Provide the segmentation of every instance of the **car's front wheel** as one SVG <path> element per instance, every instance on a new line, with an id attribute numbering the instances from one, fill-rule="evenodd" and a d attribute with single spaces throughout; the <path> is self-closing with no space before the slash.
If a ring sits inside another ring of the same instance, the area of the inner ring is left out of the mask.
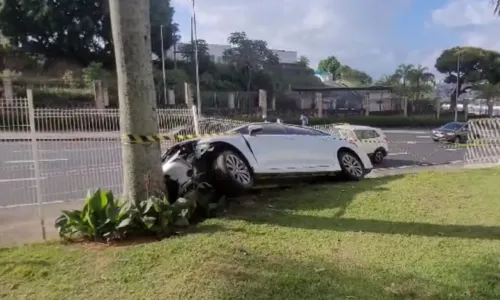
<path id="1" fill-rule="evenodd" d="M 365 173 L 364 167 L 360 159 L 354 154 L 350 152 L 340 152 L 338 156 L 339 162 L 342 170 L 342 174 L 346 179 L 353 180 L 360 180 L 364 177 Z"/>
<path id="2" fill-rule="evenodd" d="M 225 150 L 218 154 L 215 160 L 213 166 L 217 179 L 217 183 L 221 192 L 229 194 L 236 194 L 253 187 L 254 183 L 254 177 L 249 167 L 244 158 L 243 158 L 238 154 L 230 150 Z"/>

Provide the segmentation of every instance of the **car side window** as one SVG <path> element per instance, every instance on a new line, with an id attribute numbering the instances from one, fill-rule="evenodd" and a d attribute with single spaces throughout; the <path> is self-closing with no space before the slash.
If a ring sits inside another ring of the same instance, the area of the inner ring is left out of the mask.
<path id="1" fill-rule="evenodd" d="M 291 135 L 300 135 L 319 136 L 329 136 L 329 134 L 307 128 L 292 126 L 286 126 L 286 134 Z"/>
<path id="2" fill-rule="evenodd" d="M 358 139 L 361 140 L 371 139 L 376 138 L 380 136 L 376 131 L 372 130 L 355 130 L 355 133 Z"/>
<path id="3" fill-rule="evenodd" d="M 249 133 L 248 128 L 248 126 L 243 126 L 245 127 L 242 127 L 234 131 L 236 132 L 240 134 L 241 134 L 245 135 Z"/>
<path id="4" fill-rule="evenodd" d="M 356 136 L 357 139 L 360 140 L 364 140 L 365 138 L 364 130 L 354 130 L 354 132 Z"/>
<path id="5" fill-rule="evenodd" d="M 286 131 L 283 125 L 275 124 L 262 124 L 262 131 L 261 131 L 255 134 L 258 135 L 285 135 L 286 133 Z"/>

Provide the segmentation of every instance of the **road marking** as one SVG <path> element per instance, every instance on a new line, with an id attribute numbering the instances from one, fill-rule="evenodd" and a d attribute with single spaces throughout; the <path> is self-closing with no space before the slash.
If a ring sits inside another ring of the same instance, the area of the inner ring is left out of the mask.
<path id="1" fill-rule="evenodd" d="M 415 144 L 418 142 L 414 141 L 408 141 L 405 143 L 410 144 Z"/>
<path id="2" fill-rule="evenodd" d="M 451 152 L 459 150 L 458 148 L 448 148 L 444 150 L 449 151 Z"/>
<path id="3" fill-rule="evenodd" d="M 10 164 L 27 163 L 34 163 L 34 160 L 14 160 L 12 161 L 6 161 L 3 163 Z M 37 161 L 40 162 L 49 162 L 62 161 L 66 161 L 70 160 L 66 158 L 61 158 L 59 159 L 41 159 Z"/>
<path id="4" fill-rule="evenodd" d="M 49 153 L 54 152 L 54 153 L 61 152 L 69 152 L 73 151 L 76 152 L 95 151 L 105 151 L 121 149 L 122 148 L 118 146 L 116 147 L 112 147 L 92 148 L 76 148 L 72 149 L 66 148 L 54 150 L 38 150 L 38 152 L 45 152 Z M 32 150 L 14 150 L 13 153 L 32 153 Z"/>
<path id="5" fill-rule="evenodd" d="M 405 152 L 398 152 L 394 153 L 388 153 L 388 156 L 393 156 L 402 155 L 406 155 L 409 153 Z"/>
<path id="6" fill-rule="evenodd" d="M 34 151 L 31 150 L 15 150 L 11 152 L 15 153 L 30 153 Z M 57 152 L 62 150 L 38 150 L 38 152 Z"/>
<path id="7" fill-rule="evenodd" d="M 39 205 L 38 203 L 26 203 L 22 204 L 14 204 L 10 205 L 0 206 L 0 210 L 5 209 L 19 208 L 32 206 Z M 75 199 L 71 200 L 59 200 L 43 202 L 42 205 L 49 205 L 54 204 L 67 203 L 79 201 L 84 201 L 84 199 Z"/>
<path id="8" fill-rule="evenodd" d="M 16 178 L 14 179 L 0 179 L 0 183 L 19 182 L 17 181 L 34 181 L 37 179 L 35 178 Z M 43 180 L 47 178 L 48 177 L 41 177 L 40 180 Z"/>
<path id="9" fill-rule="evenodd" d="M 417 138 L 429 138 L 432 136 L 417 136 Z"/>

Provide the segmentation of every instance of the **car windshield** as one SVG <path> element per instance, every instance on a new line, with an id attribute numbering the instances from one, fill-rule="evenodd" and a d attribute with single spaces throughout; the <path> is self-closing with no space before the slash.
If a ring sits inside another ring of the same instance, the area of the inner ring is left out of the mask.
<path id="1" fill-rule="evenodd" d="M 463 126 L 463 124 L 461 123 L 452 122 L 447 124 L 446 124 L 440 128 L 443 128 L 441 129 L 453 130 L 457 130 Z"/>

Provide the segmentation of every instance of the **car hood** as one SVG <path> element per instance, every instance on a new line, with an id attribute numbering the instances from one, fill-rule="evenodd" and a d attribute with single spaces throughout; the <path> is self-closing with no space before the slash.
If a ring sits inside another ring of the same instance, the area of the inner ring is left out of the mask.
<path id="1" fill-rule="evenodd" d="M 443 133 L 452 133 L 456 132 L 456 130 L 444 128 L 436 128 L 438 129 L 434 129 L 433 132 L 436 133 L 438 132 Z"/>

